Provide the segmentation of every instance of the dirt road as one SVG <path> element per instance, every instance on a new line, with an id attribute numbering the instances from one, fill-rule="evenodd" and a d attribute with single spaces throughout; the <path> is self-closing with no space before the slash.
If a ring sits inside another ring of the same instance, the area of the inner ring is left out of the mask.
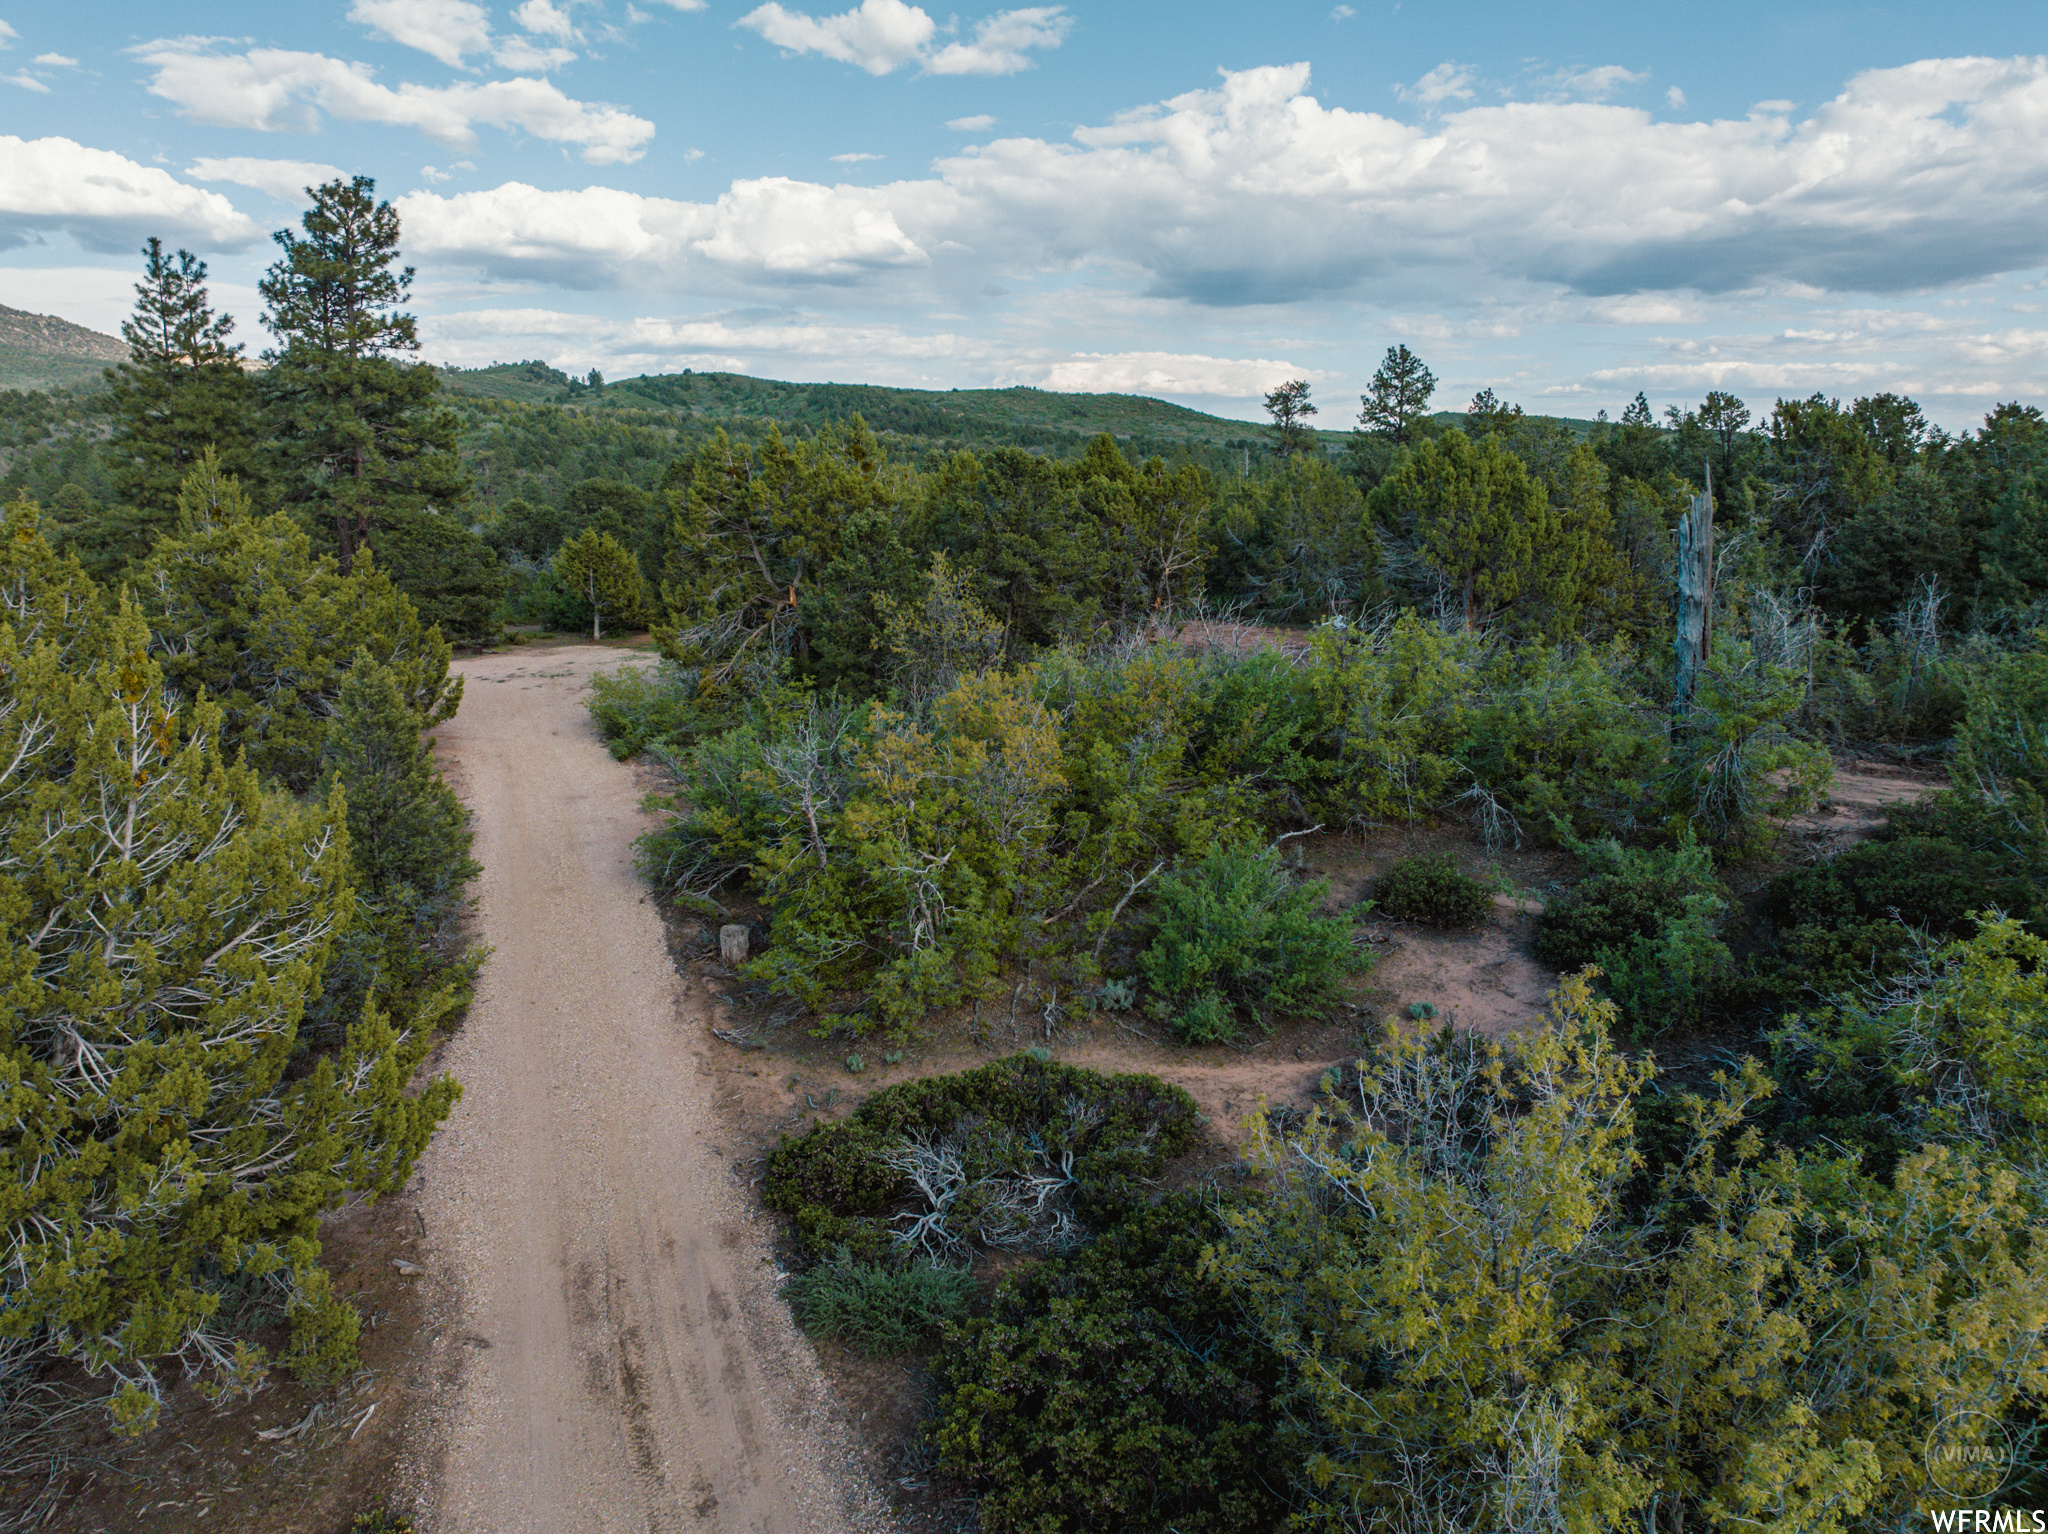
<path id="1" fill-rule="evenodd" d="M 595 738 L 581 705 L 589 673 L 630 658 L 624 652 L 575 647 L 487 656 L 461 664 L 467 692 L 458 718 L 441 730 L 441 756 L 477 816 L 482 938 L 494 949 L 469 1018 L 446 1060 L 466 1095 L 420 1165 L 430 1259 L 454 1286 L 459 1325 L 441 1346 L 459 1350 L 437 1487 L 429 1489 L 424 1534 L 666 1534 L 670 1531 L 838 1531 L 883 1527 L 877 1503 L 861 1483 L 812 1357 L 777 1298 L 765 1232 L 714 1120 L 713 1043 L 666 955 L 661 923 L 631 865 L 632 842 L 644 825 L 632 769 L 614 762 Z"/>

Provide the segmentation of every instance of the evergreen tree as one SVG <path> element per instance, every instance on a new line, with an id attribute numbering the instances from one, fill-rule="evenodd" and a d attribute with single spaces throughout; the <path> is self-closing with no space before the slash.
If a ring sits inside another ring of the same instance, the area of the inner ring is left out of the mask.
<path id="1" fill-rule="evenodd" d="M 1466 431 L 1476 439 L 1492 434 L 1507 435 L 1524 415 L 1522 407 L 1510 404 L 1499 398 L 1491 388 L 1484 388 L 1475 395 L 1466 410 Z"/>
<path id="2" fill-rule="evenodd" d="M 354 893 L 354 917 L 328 969 L 323 994 L 309 1007 L 309 1024 L 316 1041 L 340 1036 L 371 994 L 409 998 L 433 987 L 466 1001 L 482 953 L 462 946 L 456 924 L 466 906 L 466 887 L 482 870 L 470 854 L 473 838 L 468 811 L 438 771 L 421 716 L 408 699 L 402 673 L 360 648 L 339 687 L 323 753 L 323 790 L 345 790 L 349 857 Z"/>
<path id="3" fill-rule="evenodd" d="M 221 1308 L 229 1293 L 266 1292 L 292 1325 L 288 1363 L 319 1377 L 351 1366 L 359 1319 L 331 1290 L 319 1262 L 319 1219 L 347 1196 L 395 1191 L 459 1091 L 445 1076 L 414 1097 L 406 1089 L 446 998 L 424 1001 L 402 1029 L 375 1006 L 362 1011 L 337 1056 L 289 1076 L 300 1019 L 349 911 L 343 800 L 302 803 L 267 789 L 255 771 L 222 757 L 220 711 L 209 702 L 175 706 L 149 653 L 148 628 L 130 605 L 109 617 L 76 564 L 59 562 L 36 531 L 34 507 L 16 502 L 0 532 L 0 750 L 12 765 L 0 787 L 0 1070 L 8 1110 L 0 1125 L 0 1184 L 8 1189 L 0 1233 L 0 1343 L 69 1360 L 115 1383 L 115 1419 L 133 1432 L 151 1425 L 162 1393 L 157 1371 L 174 1361 L 210 1389 L 253 1386 L 269 1362 L 261 1350 L 231 1337 Z"/>
<path id="4" fill-rule="evenodd" d="M 562 583 L 588 604 L 592 617 L 592 639 L 601 639 L 603 618 L 608 614 L 616 621 L 629 621 L 638 614 L 644 598 L 638 564 L 629 550 L 607 533 L 588 528 L 562 545 L 556 555 L 555 566 Z"/>
<path id="5" fill-rule="evenodd" d="M 1098 435 L 1068 473 L 1080 489 L 1082 506 L 1094 516 L 1108 558 L 1101 605 L 1106 617 L 1126 628 L 1174 611 L 1176 603 L 1199 595 L 1211 550 L 1205 539 L 1214 497 L 1210 476 L 1196 464 L 1184 464 L 1170 471 L 1159 457 L 1133 465 L 1107 433 Z"/>
<path id="6" fill-rule="evenodd" d="M 120 326 L 130 360 L 108 371 L 111 429 L 106 448 L 108 473 L 121 510 L 71 534 L 109 576 L 121 575 L 175 519 L 180 483 L 206 450 L 212 449 L 228 472 L 248 478 L 255 466 L 256 420 L 250 377 L 241 364 L 241 345 L 229 340 L 234 321 L 214 310 L 206 284 L 207 265 L 183 249 L 170 256 L 153 236 L 144 247 L 145 269 L 133 315 Z"/>
<path id="7" fill-rule="evenodd" d="M 733 439 L 722 429 L 695 455 L 687 490 L 672 492 L 670 540 L 661 585 L 663 620 L 654 630 L 665 655 L 684 664 L 709 666 L 721 678 L 789 656 L 806 670 L 816 664 L 805 598 L 842 552 L 845 529 L 868 513 L 891 515 L 902 499 L 902 477 L 889 472 L 881 447 L 858 415 L 792 446 L 772 423 L 758 449 Z"/>
<path id="8" fill-rule="evenodd" d="M 398 268 L 400 223 L 391 204 L 374 202 L 374 181 L 360 176 L 316 187 L 301 235 L 287 228 L 273 235 L 283 253 L 259 286 L 268 308 L 263 321 L 277 338 L 263 382 L 268 426 L 275 443 L 279 485 L 289 504 L 333 528 L 340 571 L 348 575 L 372 533 L 402 511 L 451 506 L 467 497 L 469 483 L 457 457 L 458 421 L 435 403 L 440 375 L 431 365 L 402 361 L 418 349 L 414 317 L 404 312 L 414 269 Z M 413 573 L 395 564 L 391 572 L 404 590 L 418 584 Z"/>
<path id="9" fill-rule="evenodd" d="M 1014 448 L 998 448 L 984 455 L 954 453 L 925 478 L 924 519 L 932 546 L 946 554 L 953 572 L 979 604 L 995 616 L 1015 646 L 1040 646 L 1080 636 L 1101 613 L 1109 568 L 1102 523 L 1084 504 L 1081 486 L 1087 470 L 1068 472 L 1047 457 Z M 1129 466 L 1118 452 L 1114 460 L 1127 479 Z"/>
<path id="10" fill-rule="evenodd" d="M 1264 396 L 1264 407 L 1272 418 L 1276 433 L 1275 451 L 1283 459 L 1315 449 L 1314 430 L 1307 423 L 1307 418 L 1317 413 L 1317 408 L 1310 400 L 1310 385 L 1305 379 L 1286 381 Z"/>
<path id="11" fill-rule="evenodd" d="M 1769 455 L 1765 470 L 1772 483 L 1773 520 L 1807 571 L 1819 571 L 1834 559 L 1834 538 L 1856 517 L 1871 507 L 1891 486 L 1895 473 L 1864 431 L 1838 403 L 1817 394 L 1806 400 L 1778 400 L 1769 424 Z"/>
<path id="12" fill-rule="evenodd" d="M 1411 438 L 1416 420 L 1424 415 L 1437 382 L 1432 371 L 1403 344 L 1389 348 L 1371 383 L 1369 392 L 1361 396 L 1360 428 L 1367 432 L 1382 434 L 1404 444 Z"/>
<path id="13" fill-rule="evenodd" d="M 1424 558 L 1456 591 L 1467 629 L 1483 628 L 1513 612 L 1517 624 L 1541 624 L 1545 615 L 1575 612 L 1585 598 L 1580 588 L 1591 552 L 1590 506 L 1567 518 L 1553 505 L 1544 485 L 1494 436 L 1476 444 L 1457 430 L 1436 442 L 1423 444 L 1373 492 L 1377 509 L 1413 535 Z"/>
<path id="14" fill-rule="evenodd" d="M 246 751 L 249 764 L 297 792 L 311 786 L 349 658 L 359 645 L 400 671 L 410 705 L 429 723 L 452 717 L 461 695 L 461 681 L 448 676 L 450 647 L 367 556 L 345 577 L 329 559 L 315 559 L 308 534 L 287 515 L 256 517 L 239 483 L 208 456 L 186 479 L 176 533 L 162 540 L 139 573 L 139 598 L 166 681 L 190 698 L 203 689 L 221 707 L 225 752 Z"/>
<path id="15" fill-rule="evenodd" d="M 430 510 L 396 509 L 385 513 L 385 523 L 370 538 L 379 570 L 394 574 L 394 582 L 413 604 L 422 623 L 437 629 L 452 643 L 479 646 L 493 641 L 500 632 L 500 609 L 509 585 L 509 574 L 488 543 L 452 516 Z"/>

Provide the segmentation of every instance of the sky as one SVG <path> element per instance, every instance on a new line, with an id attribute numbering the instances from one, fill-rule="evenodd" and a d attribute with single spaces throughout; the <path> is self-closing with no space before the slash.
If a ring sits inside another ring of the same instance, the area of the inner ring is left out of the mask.
<path id="1" fill-rule="evenodd" d="M 150 234 L 199 253 L 252 352 L 267 342 L 255 286 L 312 181 L 368 174 L 401 213 L 425 358 L 465 366 L 540 357 L 576 374 L 731 370 L 790 380 L 1139 392 L 1250 420 L 1278 382 L 1309 379 L 1324 427 L 1345 427 L 1387 347 L 1409 345 L 1439 377 L 1438 407 L 1459 408 L 1481 387 L 1540 414 L 1615 415 L 1640 390 L 1658 411 L 1727 389 L 1764 415 L 1775 398 L 1905 392 L 1954 430 L 2007 399 L 2048 400 L 2048 6 L 2006 3 L 1649 5 L 1119 0 L 953 12 L 889 0 L 818 6 L 691 0 L 326 0 L 21 6 L 0 0 L 0 303 L 116 331 Z"/>

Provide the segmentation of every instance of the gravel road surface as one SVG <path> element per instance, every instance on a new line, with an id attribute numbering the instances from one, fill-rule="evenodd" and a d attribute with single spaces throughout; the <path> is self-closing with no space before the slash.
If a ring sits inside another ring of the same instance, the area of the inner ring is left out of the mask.
<path id="1" fill-rule="evenodd" d="M 441 1417 L 439 1473 L 421 1526 L 431 1534 L 665 1534 L 669 1531 L 847 1531 L 888 1527 L 806 1345 L 777 1299 L 768 1231 L 747 1191 L 755 1167 L 738 1167 L 713 1113 L 718 1072 L 730 1066 L 666 953 L 662 924 L 632 866 L 632 841 L 646 825 L 632 768 L 613 761 L 594 735 L 582 705 L 589 674 L 643 656 L 590 646 L 493 654 L 459 664 L 467 686 L 459 716 L 440 730 L 440 756 L 476 814 L 481 936 L 492 948 L 477 1000 L 445 1060 L 466 1094 L 420 1165 L 430 1258 L 455 1288 L 459 1360 Z"/>

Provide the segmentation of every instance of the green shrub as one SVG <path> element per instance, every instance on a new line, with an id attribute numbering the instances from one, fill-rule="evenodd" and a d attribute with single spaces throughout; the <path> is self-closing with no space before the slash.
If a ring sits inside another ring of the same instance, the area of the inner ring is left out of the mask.
<path id="1" fill-rule="evenodd" d="M 979 1487 L 981 1527 L 989 1533 L 1116 1529 L 1122 1534 L 1218 1534 L 1276 1529 L 1286 1523 L 1288 1459 L 1279 1445 L 1279 1360 L 1246 1323 L 1241 1294 L 1203 1272 L 1204 1249 L 1225 1236 L 1213 1210 L 1197 1197 L 1176 1194 L 1136 1213 L 1088 1247 L 1005 1281 L 989 1316 L 953 1332 L 939 1362 L 943 1392 L 934 1433 L 944 1468 Z"/>
<path id="2" fill-rule="evenodd" d="M 1214 847 L 1196 867 L 1164 878 L 1154 901 L 1155 938 L 1140 957 L 1140 967 L 1184 1042 L 1205 1043 L 1234 1037 L 1246 1016 L 1264 1026 L 1263 1010 L 1302 1007 L 1324 998 L 1340 977 L 1364 965 L 1350 941 L 1349 923 L 1317 912 L 1328 886 L 1297 884 L 1273 851 L 1240 845 Z"/>
<path id="3" fill-rule="evenodd" d="M 700 723 L 697 671 L 665 661 L 657 666 L 625 665 L 610 673 L 599 672 L 591 676 L 586 706 L 601 736 L 609 743 L 614 756 L 625 760 L 653 746 L 674 742 Z"/>
<path id="4" fill-rule="evenodd" d="M 1101 1228 L 1141 1200 L 1141 1180 L 1157 1177 L 1168 1158 L 1182 1154 L 1194 1144 L 1200 1115 L 1188 1093 L 1144 1074 L 1112 1076 L 1019 1054 L 961 1074 L 900 1083 L 877 1092 L 844 1121 L 820 1125 L 777 1146 L 767 1160 L 764 1197 L 769 1206 L 793 1216 L 800 1243 L 820 1259 L 844 1244 L 851 1260 L 882 1264 L 904 1253 L 921 1215 L 942 1214 L 941 1228 L 925 1246 L 964 1256 L 968 1245 L 1017 1244 L 1015 1223 L 999 1221 L 1001 1199 L 1021 1178 L 1046 1177 L 1058 1182 L 1047 1212 L 1065 1212 L 1079 1228 Z M 936 1211 L 901 1163 L 907 1151 L 920 1148 L 956 1162 L 958 1188 L 944 1208 Z"/>
<path id="5" fill-rule="evenodd" d="M 1733 972 L 1733 955 L 1717 935 L 1727 908 L 1707 850 L 1689 842 L 1671 850 L 1627 849 L 1609 840 L 1575 847 L 1593 870 L 1571 893 L 1548 908 L 1534 944 L 1537 959 L 1562 972 L 1597 964 L 1604 972 L 1603 987 L 1621 1009 L 1633 1035 L 1640 1039 L 1697 1019 L 1716 990 Z"/>
<path id="6" fill-rule="evenodd" d="M 382 1506 L 369 1511 L 356 1514 L 351 1523 L 352 1534 L 415 1534 L 415 1525 L 410 1517 L 391 1512 Z"/>
<path id="7" fill-rule="evenodd" d="M 1491 892 L 1485 883 L 1460 872 L 1447 854 L 1425 854 L 1398 860 L 1379 877 L 1374 892 L 1374 909 L 1395 918 L 1440 928 L 1461 928 L 1477 925 L 1491 910 Z"/>
<path id="8" fill-rule="evenodd" d="M 1809 926 L 1830 929 L 1888 919 L 1927 929 L 1935 937 L 1958 936 L 1971 926 L 1970 913 L 1993 905 L 2025 920 L 2037 913 L 2041 892 L 2026 877 L 2000 876 L 1992 858 L 1943 837 L 1904 836 L 1853 846 L 1828 862 L 1783 874 L 1770 884 L 1763 911 L 1783 928 Z"/>
<path id="9" fill-rule="evenodd" d="M 963 1319 L 976 1288 L 968 1270 L 917 1262 L 899 1268 L 858 1261 L 843 1247 L 832 1259 L 789 1281 L 783 1292 L 800 1327 L 810 1336 L 835 1339 L 863 1355 L 874 1357 L 912 1352 L 929 1342 L 944 1324 Z"/>

